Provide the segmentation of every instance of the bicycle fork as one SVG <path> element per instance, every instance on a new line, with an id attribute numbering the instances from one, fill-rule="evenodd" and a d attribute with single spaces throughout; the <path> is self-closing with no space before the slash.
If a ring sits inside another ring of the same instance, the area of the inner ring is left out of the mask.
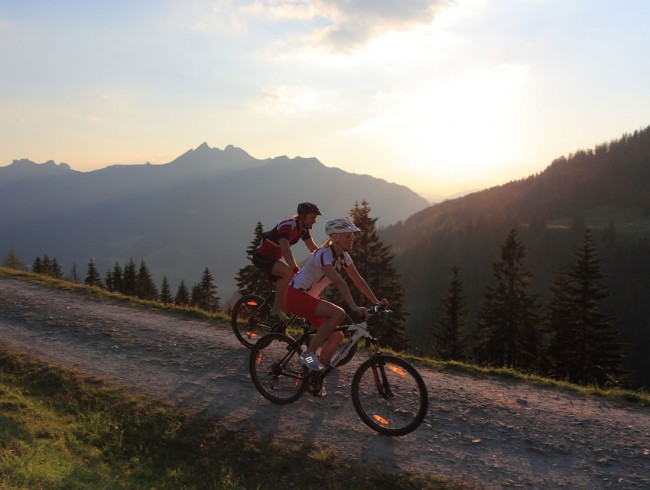
<path id="1" fill-rule="evenodd" d="M 383 398 L 387 400 L 393 397 L 393 394 L 390 387 L 386 373 L 386 368 L 391 369 L 391 366 L 387 366 L 385 362 L 377 356 L 371 364 L 371 367 L 376 386 L 379 393 Z M 398 368 L 393 367 L 393 371 Z"/>

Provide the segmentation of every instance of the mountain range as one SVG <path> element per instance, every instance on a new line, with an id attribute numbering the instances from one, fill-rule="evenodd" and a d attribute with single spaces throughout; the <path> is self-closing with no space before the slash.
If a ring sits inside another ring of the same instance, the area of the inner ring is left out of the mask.
<path id="1" fill-rule="evenodd" d="M 234 275 L 247 264 L 246 248 L 251 244 L 258 220 L 266 230 L 295 213 L 297 202 L 308 201 L 316 203 L 324 214 L 311 232 L 317 242 L 325 240 L 324 220 L 347 215 L 357 201 L 368 200 L 381 227 L 404 219 L 429 205 L 425 199 L 406 187 L 369 176 L 354 174 L 326 166 L 314 158 L 289 158 L 285 156 L 258 160 L 239 148 L 228 146 L 222 150 L 204 143 L 166 164 L 115 165 L 89 172 L 74 171 L 68 164 L 50 161 L 40 164 L 24 159 L 0 168 L 0 253 L 5 253 L 11 246 L 28 265 L 38 256 L 56 257 L 65 275 L 75 262 L 80 274 L 85 274 L 89 260 L 93 260 L 101 274 L 117 261 L 123 266 L 132 258 L 137 264 L 143 259 L 159 285 L 165 274 L 174 290 L 182 278 L 189 287 L 198 281 L 205 266 L 213 273 L 220 297 L 228 299 L 235 290 Z M 297 257 L 306 257 L 306 248 L 298 245 L 294 249 Z"/>

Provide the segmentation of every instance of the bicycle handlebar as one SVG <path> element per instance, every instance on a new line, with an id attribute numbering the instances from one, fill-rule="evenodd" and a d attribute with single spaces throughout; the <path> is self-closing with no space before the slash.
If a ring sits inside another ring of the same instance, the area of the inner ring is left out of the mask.
<path id="1" fill-rule="evenodd" d="M 369 308 L 368 309 L 368 314 L 371 315 L 384 314 L 388 313 L 392 313 L 392 310 L 387 309 L 384 307 L 379 305 L 375 305 Z"/>

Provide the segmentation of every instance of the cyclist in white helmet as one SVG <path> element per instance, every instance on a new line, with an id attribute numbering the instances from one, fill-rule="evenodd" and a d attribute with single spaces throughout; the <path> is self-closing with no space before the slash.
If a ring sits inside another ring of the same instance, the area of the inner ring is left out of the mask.
<path id="1" fill-rule="evenodd" d="M 341 295 L 353 312 L 365 319 L 368 313 L 367 309 L 356 304 L 341 273 L 344 269 L 354 284 L 372 304 L 389 305 L 386 299 L 379 300 L 357 270 L 349 254 L 354 242 L 354 233 L 361 231 L 347 217 L 327 221 L 325 230 L 330 239 L 325 245 L 313 253 L 305 265 L 292 279 L 285 295 L 285 306 L 288 311 L 305 318 L 318 328 L 318 332 L 312 339 L 307 351 L 302 354 L 300 359 L 302 364 L 313 370 L 322 370 L 334 354 L 343 337 L 342 332 L 332 332 L 346 317 L 343 308 L 317 297 L 332 282 L 338 289 Z M 315 352 L 322 346 L 319 359 Z"/>

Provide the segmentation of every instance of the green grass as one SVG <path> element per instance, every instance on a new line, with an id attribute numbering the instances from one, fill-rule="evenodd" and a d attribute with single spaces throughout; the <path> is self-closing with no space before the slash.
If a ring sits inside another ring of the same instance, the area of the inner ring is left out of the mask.
<path id="1" fill-rule="evenodd" d="M 235 489 L 314 488 L 322 489 L 357 488 L 393 489 L 398 488 L 460 488 L 429 474 L 426 479 L 406 474 L 394 475 L 385 473 L 379 468 L 356 468 L 339 459 L 335 451 L 311 445 L 286 444 L 251 433 L 233 430 L 216 420 L 192 416 L 161 402 L 133 397 L 96 379 L 83 378 L 80 374 L 39 363 L 21 354 L 0 349 L 0 486 L 3 490 L 28 489 Z"/>
<path id="2" fill-rule="evenodd" d="M 408 355 L 400 352 L 399 356 L 409 359 L 412 363 L 430 367 L 440 371 L 459 372 L 477 377 L 486 376 L 493 376 L 505 380 L 512 380 L 542 387 L 553 388 L 564 391 L 578 393 L 584 396 L 598 396 L 612 401 L 635 404 L 641 406 L 650 406 L 650 393 L 643 391 L 636 391 L 619 388 L 611 388 L 607 389 L 592 385 L 587 386 L 579 385 L 560 380 L 556 380 L 533 374 L 523 373 L 509 368 L 485 367 L 454 361 L 444 361 Z"/>
<path id="3" fill-rule="evenodd" d="M 23 280 L 33 283 L 74 293 L 84 297 L 92 298 L 100 301 L 124 304 L 155 309 L 171 313 L 175 313 L 200 318 L 230 322 L 230 316 L 223 312 L 209 312 L 193 307 L 182 307 L 169 304 L 165 304 L 158 301 L 147 300 L 108 291 L 98 287 L 93 287 L 61 279 L 53 278 L 49 276 L 0 267 L 0 277 L 11 278 Z"/>

